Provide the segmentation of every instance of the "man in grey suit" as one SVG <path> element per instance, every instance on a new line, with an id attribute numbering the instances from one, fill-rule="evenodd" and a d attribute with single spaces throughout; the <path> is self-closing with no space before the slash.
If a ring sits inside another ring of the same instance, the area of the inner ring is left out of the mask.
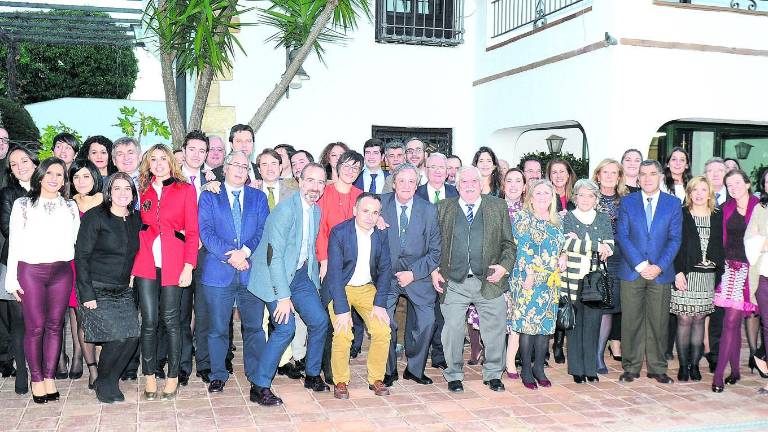
<path id="1" fill-rule="evenodd" d="M 480 333 L 485 345 L 486 360 L 483 366 L 483 382 L 493 391 L 504 391 L 504 386 L 500 379 L 505 363 L 504 357 L 507 307 L 503 294 L 508 290 L 508 275 L 515 262 L 515 249 L 506 201 L 489 195 L 481 195 L 481 179 L 479 169 L 469 165 L 458 170 L 456 180 L 459 197 L 445 199 L 438 204 L 438 217 L 441 234 L 442 252 L 439 270 L 432 277 L 435 289 L 440 293 L 441 310 L 444 317 L 444 326 L 441 337 L 447 366 L 443 373 L 451 392 L 462 392 L 464 338 L 466 323 L 466 311 L 471 303 L 475 305 L 480 317 Z"/>
<path id="2" fill-rule="evenodd" d="M 436 208 L 426 200 L 414 196 L 419 183 L 419 173 L 414 165 L 407 163 L 398 167 L 392 174 L 395 193 L 386 194 L 382 198 L 382 217 L 389 226 L 389 245 L 393 276 L 387 301 L 387 307 L 390 318 L 390 326 L 392 334 L 384 384 L 389 386 L 398 379 L 396 349 L 398 327 L 395 317 L 395 312 L 400 296 L 405 296 L 408 301 L 405 329 L 405 352 L 408 364 L 402 377 L 422 384 L 432 384 L 432 380 L 423 374 L 435 321 L 434 313 L 436 294 L 431 282 L 430 274 L 437 268 L 440 258 L 440 233 L 437 221 Z"/>

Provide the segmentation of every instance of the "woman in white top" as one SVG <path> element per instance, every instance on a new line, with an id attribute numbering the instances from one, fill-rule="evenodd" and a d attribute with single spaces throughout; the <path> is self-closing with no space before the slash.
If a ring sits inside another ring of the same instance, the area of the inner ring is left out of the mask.
<path id="1" fill-rule="evenodd" d="M 54 379 L 62 341 L 61 330 L 73 283 L 73 274 L 70 262 L 74 257 L 74 248 L 80 221 L 76 204 L 62 196 L 60 192 L 68 190 L 65 162 L 57 158 L 50 158 L 40 163 L 31 178 L 29 195 L 16 200 L 13 206 L 9 227 L 9 250 L 6 288 L 22 305 L 25 327 L 24 345 L 26 358 L 29 367 L 34 403 L 43 403 L 58 400 L 59 396 Z"/>
<path id="2" fill-rule="evenodd" d="M 674 147 L 667 158 L 664 171 L 664 180 L 661 185 L 661 191 L 674 195 L 683 202 L 686 196 L 686 188 L 688 180 L 691 178 L 690 157 L 687 151 L 682 147 Z"/>
<path id="3" fill-rule="evenodd" d="M 760 198 L 760 204 L 755 206 L 744 236 L 744 243 L 746 255 L 750 264 L 749 277 L 749 284 L 755 288 L 749 291 L 754 294 L 759 310 L 762 323 L 764 341 L 768 347 L 768 207 L 768 197 L 766 176 L 764 173 L 761 178 L 762 182 L 762 192 Z M 766 367 L 765 358 L 761 359 L 755 356 L 755 362 L 763 375 L 762 369 Z M 768 384 L 757 391 L 762 395 L 768 395 Z"/>

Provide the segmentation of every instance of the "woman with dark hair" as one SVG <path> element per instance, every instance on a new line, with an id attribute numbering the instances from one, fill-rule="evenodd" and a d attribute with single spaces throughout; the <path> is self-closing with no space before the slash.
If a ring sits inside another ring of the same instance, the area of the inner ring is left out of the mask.
<path id="1" fill-rule="evenodd" d="M 712 391 L 717 393 L 724 391 L 724 384 L 734 384 L 740 380 L 739 366 L 741 343 L 741 325 L 745 317 L 758 310 L 754 294 L 758 287 L 749 285 L 749 265 L 745 251 L 744 236 L 754 209 L 760 200 L 750 193 L 750 182 L 747 174 L 740 170 L 733 170 L 726 174 L 725 182 L 730 199 L 722 205 L 723 221 L 723 243 L 725 251 L 724 272 L 720 283 L 715 289 L 714 304 L 725 309 L 717 366 L 713 378 Z M 725 368 L 730 362 L 731 374 L 723 380 Z"/>
<path id="2" fill-rule="evenodd" d="M 473 158 L 472 165 L 478 168 L 481 174 L 482 186 L 481 193 L 495 196 L 499 196 L 501 189 L 501 177 L 499 171 L 499 165 L 498 160 L 493 150 L 488 147 L 483 146 L 478 149 Z"/>
<path id="3" fill-rule="evenodd" d="M 29 194 L 15 201 L 11 214 L 8 239 L 9 249 L 6 289 L 22 304 L 25 327 L 25 353 L 31 376 L 33 399 L 34 403 L 44 403 L 60 399 L 54 379 L 62 341 L 62 326 L 73 283 L 73 276 L 70 262 L 74 257 L 74 247 L 80 222 L 76 204 L 61 195 L 68 187 L 64 161 L 57 158 L 48 158 L 39 165 L 31 178 Z"/>
<path id="4" fill-rule="evenodd" d="M 335 183 L 338 179 L 338 172 L 335 170 L 340 156 L 345 152 L 349 150 L 349 148 L 344 142 L 333 142 L 325 146 L 321 153 L 320 159 L 319 163 L 325 167 L 326 172 L 327 184 Z"/>
<path id="5" fill-rule="evenodd" d="M 77 267 L 77 286 L 84 337 L 90 344 L 101 343 L 102 347 L 98 367 L 98 379 L 95 384 L 95 391 L 98 400 L 104 403 L 126 400 L 118 385 L 121 373 L 136 350 L 139 334 L 138 316 L 130 277 L 134 259 L 139 247 L 138 233 L 141 226 L 141 216 L 134 210 L 137 194 L 131 177 L 127 173 L 118 172 L 107 180 L 103 203 L 86 212 L 83 216 L 75 250 L 75 260 Z"/>
<path id="6" fill-rule="evenodd" d="M 15 146 L 10 149 L 6 161 L 8 174 L 9 172 L 8 186 L 0 190 L 0 231 L 7 240 L 9 235 L 9 225 L 14 202 L 27 194 L 30 188 L 30 180 L 35 170 L 37 162 L 35 155 L 25 147 Z M 28 384 L 28 375 L 24 351 L 24 338 L 25 330 L 21 304 L 9 293 L 5 290 L 7 269 L 8 251 L 9 245 L 7 241 L 3 245 L 0 257 L 0 300 L 8 302 L 10 313 L 10 320 L 9 324 L 12 343 L 12 351 L 16 366 L 15 393 L 20 394 L 25 394 L 29 391 Z"/>
<path id="7" fill-rule="evenodd" d="M 768 191 L 768 170 L 764 170 L 759 177 L 761 191 L 759 205 L 755 207 L 750 221 L 747 227 L 744 239 L 746 255 L 750 264 L 749 279 L 749 284 L 754 287 L 754 297 L 759 308 L 762 325 L 764 347 L 768 345 Z M 766 359 L 756 353 L 752 358 L 760 374 L 764 378 L 768 377 Z M 757 390 L 760 395 L 768 395 L 768 384 Z"/>
<path id="8" fill-rule="evenodd" d="M 167 340 L 168 373 L 161 400 L 173 400 L 177 394 L 181 352 L 180 306 L 181 289 L 190 286 L 192 279 L 192 271 L 197 263 L 199 241 L 196 192 L 194 186 L 187 182 L 174 158 L 171 150 L 166 145 L 158 144 L 153 146 L 143 155 L 139 170 L 140 207 L 142 226 L 139 236 L 139 249 L 135 258 L 132 273 L 135 278 L 134 286 L 138 294 L 141 317 L 141 340 L 142 368 L 146 381 L 144 396 L 147 401 L 157 399 L 157 384 L 155 376 L 158 362 L 156 356 L 158 340 L 156 334 L 158 319 L 162 319 L 166 330 Z"/>
<path id="9" fill-rule="evenodd" d="M 112 160 L 111 155 L 113 146 L 113 142 L 104 136 L 96 135 L 86 139 L 77 156 L 77 160 L 91 160 L 98 169 L 102 177 L 106 177 L 118 171 Z"/>
<path id="10" fill-rule="evenodd" d="M 500 198 L 504 198 L 507 204 L 510 218 L 510 223 L 514 222 L 515 216 L 523 207 L 526 182 L 524 172 L 520 169 L 515 167 L 508 170 L 504 176 L 503 181 L 503 187 L 500 193 Z M 506 366 L 507 376 L 512 379 L 519 379 L 519 374 L 516 370 L 515 358 L 516 358 L 519 346 L 519 333 L 512 330 L 513 313 L 514 305 L 511 295 L 512 289 L 512 281 L 510 278 L 510 290 L 505 293 L 505 299 L 507 303 L 507 328 L 508 338 L 507 343 Z"/>
<path id="11" fill-rule="evenodd" d="M 621 332 L 620 285 L 618 275 L 618 269 L 622 259 L 621 248 L 613 247 L 613 253 L 606 261 L 607 269 L 612 281 L 613 307 L 609 309 L 603 309 L 598 343 L 597 362 L 597 374 L 607 374 L 608 370 L 604 358 L 604 352 L 607 344 L 610 339 L 609 353 L 615 361 L 622 362 L 620 344 Z M 597 212 L 606 214 L 610 220 L 612 233 L 615 238 L 621 199 L 630 192 L 625 183 L 625 175 L 622 164 L 612 159 L 604 159 L 594 169 L 592 179 L 599 187 L 600 197 L 596 208 Z M 638 153 L 625 153 L 624 160 L 630 159 L 629 165 L 634 165 L 636 156 L 638 169 L 640 161 Z"/>
<path id="12" fill-rule="evenodd" d="M 678 380 L 684 382 L 689 380 L 700 381 L 702 377 L 699 368 L 702 352 L 705 330 L 705 318 L 714 311 L 713 300 L 714 290 L 723 269 L 723 252 L 722 215 L 716 208 L 716 202 L 712 185 L 704 176 L 691 178 L 686 188 L 686 198 L 683 209 L 682 226 L 682 243 L 674 262 L 676 274 L 674 286 L 671 295 L 670 312 L 677 316 L 676 341 L 679 364 Z"/>
<path id="13" fill-rule="evenodd" d="M 551 159 L 547 165 L 546 170 L 547 179 L 551 182 L 555 189 L 557 196 L 557 212 L 563 212 L 566 210 L 573 210 L 575 206 L 572 201 L 572 190 L 576 180 L 576 176 L 575 172 L 571 166 L 567 161 L 560 159 Z"/>
<path id="14" fill-rule="evenodd" d="M 72 162 L 69 168 L 70 195 L 77 204 L 80 216 L 90 209 L 101 204 L 103 200 L 102 187 L 102 178 L 96 166 L 89 160 Z M 70 328 L 73 341 L 73 351 L 70 368 L 68 375 L 69 379 L 79 379 L 83 373 L 83 356 L 89 371 L 89 388 L 93 389 L 93 384 L 97 377 L 95 345 L 85 342 L 83 334 L 83 329 L 78 316 L 78 300 L 75 284 L 69 302 L 69 316 Z M 66 358 L 64 344 L 62 344 L 62 352 L 59 362 L 60 367 L 62 363 L 62 357 Z M 73 271 L 76 271 L 74 261 L 72 261 Z"/>
<path id="15" fill-rule="evenodd" d="M 636 149 L 628 149 L 623 154 L 621 160 L 621 165 L 624 172 L 624 180 L 629 192 L 630 193 L 639 191 L 640 187 L 638 182 L 640 165 L 643 160 L 642 153 Z"/>
<path id="16" fill-rule="evenodd" d="M 53 155 L 65 162 L 67 169 L 69 169 L 80 149 L 80 144 L 75 136 L 69 133 L 60 133 L 53 138 L 52 143 L 52 147 Z"/>
<path id="17" fill-rule="evenodd" d="M 664 169 L 664 179 L 661 185 L 661 191 L 671 194 L 677 197 L 681 202 L 685 200 L 687 183 L 691 177 L 691 170 L 690 165 L 691 161 L 689 153 L 682 147 L 674 147 L 669 154 L 665 162 Z"/>
<path id="18" fill-rule="evenodd" d="M 737 159 L 731 158 L 724 158 L 724 164 L 725 164 L 728 171 L 730 171 L 736 169 L 741 169 L 740 164 Z"/>

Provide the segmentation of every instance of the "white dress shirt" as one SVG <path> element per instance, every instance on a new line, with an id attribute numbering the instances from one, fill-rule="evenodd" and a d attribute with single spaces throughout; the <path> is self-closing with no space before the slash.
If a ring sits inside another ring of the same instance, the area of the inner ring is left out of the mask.
<path id="1" fill-rule="evenodd" d="M 645 208 L 648 203 L 648 198 L 651 198 L 651 204 L 652 214 L 651 221 L 655 217 L 656 209 L 658 205 L 659 200 L 661 191 L 657 190 L 653 195 L 648 195 L 643 191 L 641 189 L 642 202 L 643 208 L 643 212 L 645 212 Z M 635 270 L 640 274 L 650 263 L 646 260 L 636 265 Z"/>
<path id="2" fill-rule="evenodd" d="M 155 267 L 162 268 L 162 259 L 161 236 L 159 235 L 155 237 L 152 246 L 152 250 L 154 259 Z M 156 191 L 158 202 L 160 201 L 163 187 L 162 184 L 158 187 L 153 181 L 150 186 Z"/>
<path id="3" fill-rule="evenodd" d="M 413 197 L 408 202 L 404 203 L 400 203 L 396 196 L 394 201 L 396 205 L 396 212 L 398 228 L 398 234 L 400 231 L 400 219 L 402 211 L 402 206 L 406 206 L 406 215 L 410 225 L 411 217 L 411 212 L 413 204 Z"/>
<path id="4" fill-rule="evenodd" d="M 371 174 L 377 174 L 376 179 L 376 190 L 373 192 L 380 195 L 383 191 L 384 186 L 386 179 L 383 170 L 379 169 L 377 172 L 369 171 L 367 167 L 363 169 L 363 191 L 368 193 L 372 181 Z"/>
<path id="5" fill-rule="evenodd" d="M 268 187 L 272 188 L 274 197 L 275 205 L 279 204 L 280 200 L 280 186 L 281 188 L 280 180 L 276 180 L 273 185 L 267 185 L 262 179 L 261 186 L 262 193 L 263 191 L 268 198 L 269 192 Z"/>
<path id="6" fill-rule="evenodd" d="M 371 243 L 371 236 L 374 230 L 364 230 L 355 223 L 356 236 L 357 240 L 357 258 L 355 268 L 352 276 L 348 284 L 351 286 L 361 286 L 371 283 L 372 279 L 370 269 Z"/>
<path id="7" fill-rule="evenodd" d="M 724 185 L 719 191 L 715 191 L 716 202 L 716 206 L 720 206 L 726 201 L 727 195 L 727 189 Z"/>
<path id="8" fill-rule="evenodd" d="M 436 189 L 431 186 L 431 184 L 427 183 L 427 197 L 429 202 L 434 204 L 435 194 L 436 191 L 439 192 L 439 200 L 441 201 L 446 198 L 446 196 L 445 185 L 443 184 L 440 189 Z"/>
<path id="9" fill-rule="evenodd" d="M 230 209 L 232 209 L 234 205 L 234 201 L 235 197 L 233 192 L 240 192 L 238 199 L 240 204 L 241 214 L 241 218 L 245 217 L 244 216 L 244 195 L 243 187 L 238 188 L 225 183 L 226 190 L 227 190 Z M 246 246 L 242 244 L 241 250 L 245 251 L 247 256 L 251 256 L 251 250 Z M 243 239 L 237 239 L 241 241 Z"/>
<path id="10" fill-rule="evenodd" d="M 201 176 L 205 175 L 203 171 L 198 169 L 198 171 L 194 172 L 186 165 L 182 165 L 182 172 L 184 175 L 190 182 L 195 187 L 196 195 L 197 200 L 199 201 L 199 197 L 202 191 L 202 187 Z M 195 176 L 194 180 L 192 180 L 192 176 Z"/>
<path id="11" fill-rule="evenodd" d="M 309 222 L 312 215 L 312 208 L 302 197 L 301 200 L 303 214 L 302 215 L 302 233 L 301 246 L 299 258 L 297 265 L 297 270 L 301 268 L 307 259 L 308 261 L 309 253 L 308 247 L 309 243 L 308 239 L 310 234 L 309 231 Z"/>

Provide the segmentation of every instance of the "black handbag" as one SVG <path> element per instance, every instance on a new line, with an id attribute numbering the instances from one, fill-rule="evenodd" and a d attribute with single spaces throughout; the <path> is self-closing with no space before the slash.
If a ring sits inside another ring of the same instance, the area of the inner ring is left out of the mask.
<path id="1" fill-rule="evenodd" d="M 599 309 L 609 309 L 613 307 L 612 285 L 613 281 L 607 271 L 606 264 L 600 260 L 597 252 L 593 252 L 590 267 L 590 271 L 579 283 L 579 300 L 586 306 Z"/>
<path id="2" fill-rule="evenodd" d="M 573 329 L 575 326 L 575 310 L 569 294 L 561 294 L 558 303 L 558 308 L 556 318 L 556 329 L 565 331 Z"/>

